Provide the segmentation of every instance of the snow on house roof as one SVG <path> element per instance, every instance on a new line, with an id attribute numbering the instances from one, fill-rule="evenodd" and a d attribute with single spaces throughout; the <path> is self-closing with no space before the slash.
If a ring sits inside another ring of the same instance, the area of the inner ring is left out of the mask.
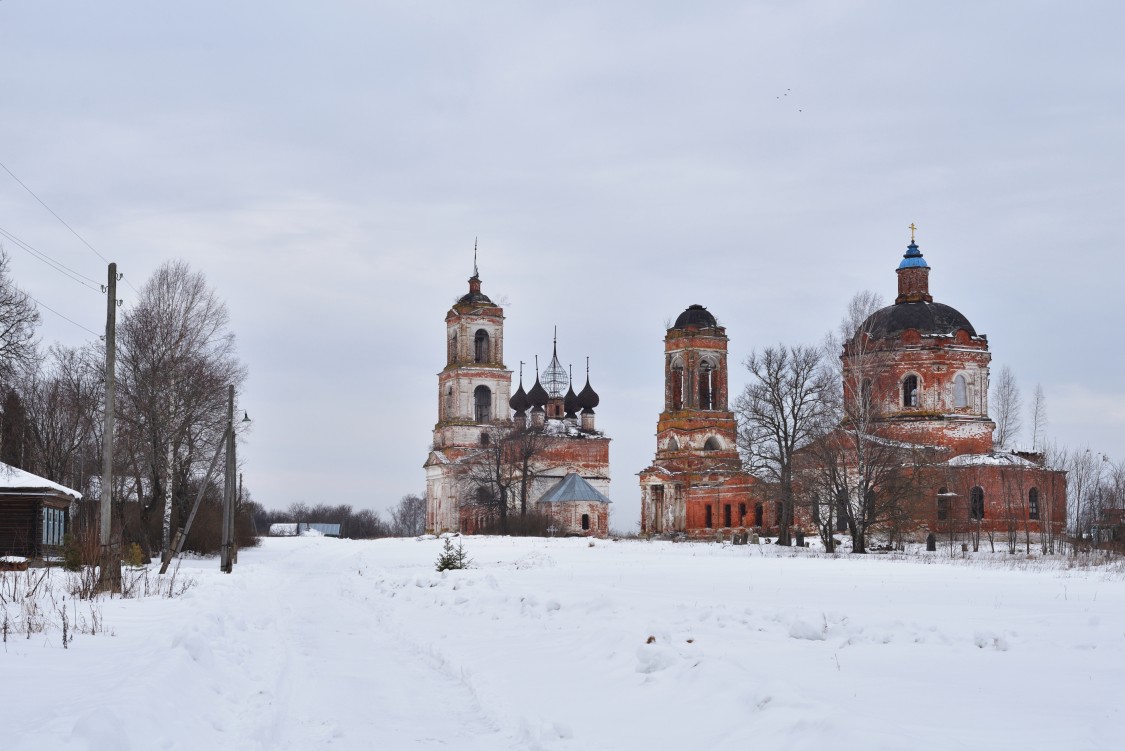
<path id="1" fill-rule="evenodd" d="M 0 490 L 41 490 L 59 492 L 81 500 L 82 494 L 77 491 L 10 465 L 0 462 Z"/>
<path id="2" fill-rule="evenodd" d="M 538 500 L 543 503 L 557 503 L 587 501 L 606 503 L 611 503 L 610 499 L 595 488 L 588 482 L 575 472 L 570 472 Z"/>

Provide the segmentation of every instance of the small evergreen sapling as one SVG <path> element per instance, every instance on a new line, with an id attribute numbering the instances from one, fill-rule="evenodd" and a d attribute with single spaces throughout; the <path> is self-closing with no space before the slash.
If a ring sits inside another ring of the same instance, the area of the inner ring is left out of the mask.
<path id="1" fill-rule="evenodd" d="M 443 552 L 440 554 L 436 564 L 436 570 L 440 572 L 448 570 L 460 570 L 470 568 L 471 561 L 463 549 L 462 541 L 459 537 L 456 549 L 453 546 L 450 538 L 445 538 Z"/>

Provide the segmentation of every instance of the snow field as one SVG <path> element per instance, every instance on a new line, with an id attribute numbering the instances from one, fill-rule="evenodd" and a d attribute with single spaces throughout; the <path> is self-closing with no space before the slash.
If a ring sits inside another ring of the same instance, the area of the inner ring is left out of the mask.
<path id="1" fill-rule="evenodd" d="M 52 633 L 9 641 L 1 661 L 7 685 L 20 687 L 0 708 L 0 747 L 18 749 L 408 749 L 413 748 L 526 749 L 741 748 L 769 742 L 796 749 L 1115 748 L 1122 721 L 1120 688 L 1125 662 L 1125 580 L 1102 569 L 1060 570 L 1029 561 L 1025 570 L 868 556 L 814 557 L 798 550 L 657 542 L 466 537 L 471 570 L 436 573 L 440 540 L 351 541 L 320 538 L 265 539 L 261 549 L 245 550 L 233 576 L 219 575 L 215 561 L 185 562 L 197 585 L 176 599 L 113 600 L 103 603 L 104 620 L 115 635 L 80 636 L 68 651 Z"/>

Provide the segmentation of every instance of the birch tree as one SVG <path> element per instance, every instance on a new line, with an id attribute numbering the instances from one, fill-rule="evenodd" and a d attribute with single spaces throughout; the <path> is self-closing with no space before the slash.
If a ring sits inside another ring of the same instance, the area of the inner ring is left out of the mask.
<path id="1" fill-rule="evenodd" d="M 1017 439 L 1022 427 L 1021 411 L 1022 407 L 1021 393 L 1015 376 L 1010 367 L 1006 365 L 1001 368 L 999 375 L 994 384 L 991 399 L 992 410 L 996 424 L 996 443 L 1002 448 L 1009 448 Z"/>

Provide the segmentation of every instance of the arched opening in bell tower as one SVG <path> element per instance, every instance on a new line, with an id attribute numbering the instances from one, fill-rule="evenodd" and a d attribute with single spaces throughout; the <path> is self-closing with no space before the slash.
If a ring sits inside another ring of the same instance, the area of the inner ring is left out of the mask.
<path id="1" fill-rule="evenodd" d="M 491 391 L 487 386 L 482 385 L 475 387 L 474 394 L 474 414 L 476 423 L 486 423 L 491 421 L 491 406 L 492 400 Z"/>
<path id="2" fill-rule="evenodd" d="M 474 363 L 486 363 L 490 361 L 490 338 L 488 333 L 485 329 L 481 329 L 476 332 L 474 340 Z"/>

